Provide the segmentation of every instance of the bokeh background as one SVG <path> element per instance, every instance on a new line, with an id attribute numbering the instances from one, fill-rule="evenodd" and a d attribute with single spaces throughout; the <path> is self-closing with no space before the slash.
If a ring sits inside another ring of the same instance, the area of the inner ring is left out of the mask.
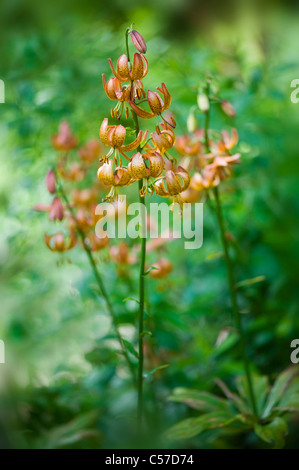
<path id="1" fill-rule="evenodd" d="M 173 96 L 172 109 L 178 122 L 177 133 L 185 133 L 188 111 L 196 103 L 197 87 L 208 70 L 219 85 L 223 99 L 231 101 L 238 114 L 232 121 L 217 110 L 211 116 L 215 129 L 236 127 L 239 132 L 242 163 L 224 189 L 224 207 L 229 229 L 235 239 L 233 250 L 238 281 L 264 275 L 265 280 L 239 289 L 239 299 L 248 333 L 249 354 L 255 370 L 273 379 L 290 364 L 290 342 L 298 336 L 298 270 L 299 254 L 298 141 L 299 105 L 290 102 L 290 82 L 298 76 L 298 5 L 294 2 L 231 2 L 171 0 L 146 2 L 130 1 L 49 2 L 2 0 L 0 8 L 0 77 L 6 84 L 6 104 L 0 104 L 0 236 L 1 298 L 0 337 L 6 344 L 6 364 L 0 364 L 1 416 L 0 447 L 51 448 L 108 448 L 133 446 L 135 394 L 115 344 L 109 318 L 95 291 L 93 278 L 83 253 L 77 248 L 63 257 L 51 253 L 45 246 L 42 235 L 51 229 L 46 216 L 31 209 L 37 203 L 51 201 L 44 184 L 45 175 L 56 156 L 49 142 L 62 120 L 67 120 L 81 142 L 97 137 L 101 121 L 109 113 L 110 105 L 101 85 L 101 73 L 109 75 L 108 56 L 115 61 L 124 50 L 124 32 L 132 22 L 147 42 L 150 72 L 143 83 L 152 89 L 164 80 Z M 166 363 L 170 366 L 146 380 L 149 419 L 158 433 L 152 433 L 148 446 L 167 446 L 162 437 L 164 429 L 191 414 L 188 407 L 166 401 L 177 385 L 215 392 L 214 378 L 218 376 L 230 384 L 244 370 L 235 349 L 236 337 L 232 328 L 226 274 L 215 217 L 204 207 L 204 246 L 195 252 L 183 250 L 180 240 L 169 243 L 162 254 L 173 262 L 173 272 L 164 281 L 148 280 L 147 291 L 149 313 L 148 326 L 153 335 L 148 340 L 149 359 L 146 368 Z M 133 342 L 137 317 L 137 304 L 123 299 L 136 296 L 138 268 L 133 266 L 127 279 L 120 276 L 116 265 L 100 253 L 99 266 L 115 305 L 123 334 Z M 233 437 L 207 432 L 181 445 L 196 447 L 252 447 L 260 445 L 253 435 Z M 290 447 L 298 445 L 298 421 L 292 417 L 286 445 Z M 229 328 L 228 339 L 216 347 L 220 332 Z"/>

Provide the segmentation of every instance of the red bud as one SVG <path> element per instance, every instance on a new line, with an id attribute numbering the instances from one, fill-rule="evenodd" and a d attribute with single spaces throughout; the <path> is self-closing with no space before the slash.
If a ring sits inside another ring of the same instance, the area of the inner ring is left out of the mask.
<path id="1" fill-rule="evenodd" d="M 50 193 L 52 194 L 56 192 L 56 185 L 55 174 L 52 170 L 48 172 L 46 176 L 46 186 L 49 192 Z"/>
<path id="2" fill-rule="evenodd" d="M 139 52 L 145 54 L 147 50 L 147 47 L 143 37 L 135 30 L 131 30 L 130 34 L 133 44 Z"/>

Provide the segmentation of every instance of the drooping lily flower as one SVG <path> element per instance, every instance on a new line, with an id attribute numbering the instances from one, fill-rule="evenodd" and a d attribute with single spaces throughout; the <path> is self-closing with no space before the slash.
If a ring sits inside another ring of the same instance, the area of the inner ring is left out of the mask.
<path id="1" fill-rule="evenodd" d="M 117 105 L 111 110 L 111 116 L 119 120 L 121 116 L 124 109 L 127 120 L 129 116 L 129 109 L 128 102 L 133 99 L 138 98 L 145 95 L 143 88 L 142 82 L 139 80 L 137 84 L 133 84 L 133 88 L 129 85 L 122 86 L 121 82 L 118 78 L 114 77 L 111 78 L 106 82 L 105 74 L 102 74 L 103 82 L 104 89 L 109 99 L 118 101 Z"/>
<path id="2" fill-rule="evenodd" d="M 172 272 L 173 268 L 171 261 L 166 258 L 159 258 L 157 262 L 152 265 L 156 269 L 151 270 L 149 274 L 150 276 L 151 277 L 155 279 L 159 279 L 163 278 L 167 276 Z"/>
<path id="3" fill-rule="evenodd" d="M 191 179 L 189 173 L 183 168 L 179 166 L 176 170 L 168 170 L 165 176 L 157 181 L 154 186 L 157 194 L 163 197 L 175 196 L 186 190 L 189 187 Z"/>
<path id="4" fill-rule="evenodd" d="M 123 187 L 129 185 L 131 181 L 131 176 L 127 168 L 121 167 L 117 167 L 113 172 L 113 164 L 112 160 L 107 160 L 109 161 L 104 162 L 102 166 L 98 170 L 97 175 L 102 184 L 106 186 L 111 186 L 110 191 L 105 199 L 106 200 L 112 200 L 114 196 L 116 187 Z"/>
<path id="5" fill-rule="evenodd" d="M 58 232 L 58 233 L 51 235 L 44 234 L 44 239 L 47 247 L 52 251 L 62 252 L 67 251 L 73 248 L 76 244 L 76 238 L 74 232 L 71 232 L 67 240 L 65 236 L 62 232 Z"/>
<path id="6" fill-rule="evenodd" d="M 91 232 L 85 239 L 85 243 L 90 247 L 91 251 L 99 251 L 103 249 L 109 244 L 109 239 L 108 237 L 104 232 L 102 237 L 97 236 L 94 232 Z"/>
<path id="7" fill-rule="evenodd" d="M 117 158 L 119 153 L 123 156 L 128 160 L 131 159 L 124 153 L 130 151 L 136 149 L 140 145 L 143 135 L 142 131 L 139 131 L 137 138 L 132 142 L 130 144 L 124 145 L 126 134 L 126 130 L 124 126 L 120 125 L 108 125 L 108 120 L 109 119 L 105 118 L 102 123 L 100 130 L 100 137 L 104 145 L 112 147 L 104 159 L 104 161 L 114 154 L 114 160 L 117 165 L 118 163 Z M 121 165 L 121 158 L 120 160 L 120 167 Z"/>
<path id="8" fill-rule="evenodd" d="M 84 163 L 91 163 L 96 160 L 99 156 L 101 149 L 101 145 L 99 141 L 95 139 L 89 141 L 83 146 L 78 151 L 79 155 Z"/>
<path id="9" fill-rule="evenodd" d="M 77 145 L 77 140 L 75 136 L 74 137 L 72 133 L 69 124 L 65 121 L 60 124 L 59 128 L 59 132 L 58 134 L 53 136 L 52 139 L 52 143 L 53 147 L 57 150 L 70 150 L 76 147 Z"/>
<path id="10" fill-rule="evenodd" d="M 148 63 L 146 59 L 143 54 L 139 53 L 134 53 L 133 61 L 132 63 L 132 67 L 130 68 L 128 60 L 126 54 L 121 55 L 117 62 L 117 67 L 116 72 L 111 59 L 108 59 L 113 74 L 120 82 L 135 81 L 142 80 L 146 75 L 148 71 Z"/>
<path id="11" fill-rule="evenodd" d="M 132 156 L 132 158 L 128 166 L 128 170 L 131 176 L 135 180 L 140 180 L 144 178 L 154 177 L 158 177 L 162 172 L 164 166 L 164 162 L 162 156 L 158 152 L 154 153 L 148 153 L 142 154 L 139 152 Z"/>
<path id="12" fill-rule="evenodd" d="M 141 108 L 132 101 L 130 101 L 130 105 L 133 110 L 137 115 L 143 119 L 149 119 L 155 116 L 160 116 L 164 111 L 168 109 L 171 103 L 171 96 L 164 82 L 163 84 L 162 82 L 161 87 L 157 87 L 158 91 L 163 95 L 164 102 L 158 93 L 149 90 L 147 94 L 147 101 L 152 112 L 148 112 Z"/>
<path id="13" fill-rule="evenodd" d="M 239 164 L 241 155 L 238 153 L 231 156 L 230 155 L 222 156 L 216 155 L 212 163 L 208 165 L 204 168 L 204 173 L 207 179 L 210 183 L 210 187 L 214 187 L 218 185 L 222 181 L 230 177 L 232 172 L 232 166 L 235 164 Z"/>
<path id="14" fill-rule="evenodd" d="M 156 131 L 152 133 L 151 134 L 151 138 L 153 142 L 154 146 L 154 150 L 158 150 L 161 155 L 162 155 L 168 150 L 172 148 L 175 142 L 175 135 L 173 129 L 168 125 L 163 122 L 160 126 L 155 127 Z M 147 148 L 151 148 L 148 144 Z M 160 127 L 161 125 L 162 129 L 161 131 Z"/>

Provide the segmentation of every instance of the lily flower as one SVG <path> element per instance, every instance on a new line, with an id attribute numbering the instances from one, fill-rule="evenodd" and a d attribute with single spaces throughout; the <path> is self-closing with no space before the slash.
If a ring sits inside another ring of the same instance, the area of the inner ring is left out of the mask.
<path id="1" fill-rule="evenodd" d="M 229 152 L 238 142 L 238 133 L 237 131 L 234 127 L 232 130 L 232 135 L 230 136 L 228 132 L 224 129 L 221 133 L 222 139 L 217 142 L 213 149 L 215 153 L 221 154 L 225 154 Z"/>
<path id="2" fill-rule="evenodd" d="M 164 162 L 162 156 L 158 152 L 152 153 L 148 153 L 142 154 L 139 152 L 132 156 L 132 159 L 128 165 L 128 169 L 129 173 L 134 180 L 140 180 L 144 178 L 155 177 L 159 177 L 163 170 Z"/>
<path id="3" fill-rule="evenodd" d="M 84 163 L 91 163 L 96 160 L 99 156 L 101 149 L 101 145 L 99 141 L 94 139 L 88 142 L 78 150 L 79 155 Z"/>
<path id="4" fill-rule="evenodd" d="M 68 123 L 68 122 L 65 121 L 60 124 L 59 128 L 59 132 L 58 134 L 53 136 L 52 139 L 52 143 L 53 147 L 57 150 L 70 150 L 76 147 L 77 145 L 77 139 L 72 135 L 70 127 Z"/>
<path id="5" fill-rule="evenodd" d="M 67 251 L 74 247 L 76 244 L 76 239 L 74 233 L 75 232 L 70 232 L 70 234 L 67 240 L 62 232 L 58 232 L 58 233 L 51 235 L 44 234 L 44 239 L 47 247 L 52 251 L 62 252 Z"/>
<path id="6" fill-rule="evenodd" d="M 189 173 L 183 168 L 180 166 L 175 170 L 168 170 L 164 177 L 155 182 L 154 187 L 157 194 L 163 197 L 176 196 L 187 189 L 189 187 L 191 179 Z"/>
<path id="7" fill-rule="evenodd" d="M 151 138 L 153 142 L 154 146 L 153 150 L 157 149 L 162 156 L 167 150 L 168 150 L 172 148 L 175 142 L 175 137 L 176 139 L 174 132 L 171 127 L 164 123 L 160 124 L 162 128 L 162 131 L 158 125 L 155 127 L 156 131 L 152 133 L 151 134 Z M 149 145 L 148 148 L 152 149 Z"/>
<path id="8" fill-rule="evenodd" d="M 123 187 L 129 185 L 131 182 L 131 176 L 127 168 L 121 167 L 117 167 L 113 172 L 113 163 L 111 159 L 106 162 L 104 162 L 102 166 L 98 169 L 97 175 L 100 182 L 106 186 L 111 186 L 110 191 L 107 196 L 104 200 L 113 200 L 115 193 L 115 187 Z"/>
<path id="9" fill-rule="evenodd" d="M 216 155 L 212 163 L 205 167 L 204 171 L 211 186 L 214 187 L 218 185 L 222 181 L 230 177 L 232 170 L 232 164 L 239 164 L 241 155 L 238 153 L 234 155 L 220 156 Z"/>
<path id="10" fill-rule="evenodd" d="M 157 262 L 153 264 L 153 267 L 157 269 L 150 270 L 149 276 L 155 279 L 160 279 L 165 277 L 169 275 L 172 271 L 173 270 L 173 266 L 171 262 L 166 258 L 159 258 Z"/>
<path id="11" fill-rule="evenodd" d="M 103 84 L 105 92 L 109 99 L 118 101 L 117 105 L 111 110 L 111 116 L 119 120 L 121 116 L 124 109 L 127 120 L 129 116 L 129 107 L 127 103 L 132 99 L 139 98 L 142 96 L 145 96 L 142 83 L 139 81 L 134 87 L 133 83 L 133 92 L 130 84 L 123 87 L 121 82 L 118 78 L 114 77 L 111 78 L 106 82 L 105 74 L 102 74 Z"/>
<path id="12" fill-rule="evenodd" d="M 118 164 L 117 159 L 119 153 L 123 156 L 129 161 L 129 157 L 124 153 L 130 151 L 136 149 L 140 145 L 143 134 L 140 130 L 137 137 L 134 141 L 127 145 L 124 145 L 124 141 L 126 136 L 126 130 L 124 126 L 120 125 L 108 125 L 108 120 L 109 119 L 105 118 L 102 123 L 100 130 L 100 135 L 101 141 L 107 146 L 112 147 L 104 159 L 105 162 L 110 156 L 114 154 L 114 160 L 116 164 Z M 120 167 L 121 165 L 121 157 L 120 159 Z"/>
<path id="13" fill-rule="evenodd" d="M 143 79 L 146 75 L 148 71 L 148 63 L 146 59 L 143 54 L 139 53 L 134 53 L 134 55 L 131 70 L 128 61 L 126 54 L 124 54 L 118 59 L 117 63 L 117 67 L 116 72 L 111 59 L 108 59 L 113 75 L 121 82 L 133 81 L 137 81 Z"/>
<path id="14" fill-rule="evenodd" d="M 91 251 L 98 251 L 103 249 L 108 245 L 109 241 L 109 240 L 108 236 L 104 233 L 103 232 L 103 237 L 99 237 L 93 232 L 91 232 L 85 239 L 85 243 L 90 247 Z"/>
<path id="15" fill-rule="evenodd" d="M 171 103 L 171 96 L 164 82 L 163 84 L 162 82 L 161 87 L 157 87 L 158 91 L 163 95 L 164 102 L 158 93 L 149 90 L 147 94 L 147 101 L 152 112 L 148 112 L 141 108 L 132 101 L 130 101 L 130 105 L 133 110 L 137 115 L 143 119 L 149 119 L 155 116 L 160 116 L 164 111 L 168 109 Z"/>

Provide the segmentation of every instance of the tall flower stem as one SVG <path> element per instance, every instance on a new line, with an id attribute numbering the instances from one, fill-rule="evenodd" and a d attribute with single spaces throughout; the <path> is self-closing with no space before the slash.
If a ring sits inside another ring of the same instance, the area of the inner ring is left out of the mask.
<path id="1" fill-rule="evenodd" d="M 143 180 L 139 180 L 138 185 L 138 196 L 140 204 L 142 204 L 144 210 L 141 211 L 141 219 L 140 223 L 141 239 L 140 268 L 139 275 L 139 317 L 138 340 L 138 352 L 139 360 L 138 364 L 137 385 L 138 394 L 137 405 L 137 421 L 139 430 L 142 430 L 144 408 L 143 405 L 143 370 L 144 364 L 143 341 L 144 337 L 143 333 L 144 323 L 145 289 L 145 274 L 146 246 L 146 220 L 145 213 L 146 215 L 145 196 L 141 197 L 141 191 L 143 184 Z M 132 109 L 132 114 L 134 122 L 136 137 L 138 136 L 140 128 L 137 115 Z M 126 44 L 127 58 L 130 65 L 130 54 L 129 50 L 128 39 L 130 28 L 126 29 Z M 133 94 L 133 84 L 131 81 L 131 91 Z M 140 145 L 137 150 L 139 153 L 141 150 Z"/>
<path id="2" fill-rule="evenodd" d="M 235 323 L 239 334 L 240 342 L 240 351 L 242 356 L 248 387 L 251 404 L 254 415 L 258 417 L 256 402 L 253 386 L 252 376 L 250 370 L 249 362 L 246 351 L 246 345 L 245 334 L 237 302 L 235 286 L 235 282 L 232 263 L 229 253 L 229 248 L 227 239 L 225 235 L 225 228 L 224 221 L 218 187 L 215 187 L 213 191 L 214 193 L 216 204 L 216 212 L 224 253 L 228 275 L 229 288 Z M 210 102 L 209 98 L 210 86 L 208 81 L 205 92 L 209 102 L 209 106 L 205 113 L 205 124 L 204 128 L 205 134 L 205 142 L 206 152 L 210 153 L 208 130 L 209 130 L 210 116 Z"/>
<path id="3" fill-rule="evenodd" d="M 68 209 L 76 225 L 76 230 L 81 240 L 83 248 L 86 253 L 88 259 L 95 278 L 99 288 L 99 290 L 105 302 L 107 309 L 112 320 L 114 330 L 124 356 L 133 378 L 134 384 L 136 384 L 136 380 L 134 367 L 128 355 L 128 353 L 122 337 L 120 333 L 116 316 L 113 307 L 99 271 L 98 270 L 91 250 L 85 239 L 86 238 L 84 233 L 78 224 L 75 214 L 66 194 L 61 184 L 58 181 L 58 190 Z"/>
<path id="4" fill-rule="evenodd" d="M 139 180 L 138 189 L 138 195 L 140 204 L 142 204 L 144 210 L 141 211 L 141 219 L 140 223 L 141 237 L 140 270 L 139 273 L 139 307 L 138 350 L 139 359 L 138 366 L 137 385 L 138 391 L 137 414 L 138 425 L 141 430 L 143 418 L 143 367 L 144 363 L 143 342 L 144 335 L 143 334 L 144 315 L 145 297 L 145 279 L 144 274 L 145 270 L 146 250 L 146 220 L 145 213 L 146 215 L 145 196 L 141 197 L 141 191 L 143 183 L 143 180 Z M 135 125 L 136 135 L 137 136 L 139 132 L 139 125 L 138 118 L 135 112 L 132 112 Z M 138 147 L 137 151 L 140 151 L 140 147 Z"/>

